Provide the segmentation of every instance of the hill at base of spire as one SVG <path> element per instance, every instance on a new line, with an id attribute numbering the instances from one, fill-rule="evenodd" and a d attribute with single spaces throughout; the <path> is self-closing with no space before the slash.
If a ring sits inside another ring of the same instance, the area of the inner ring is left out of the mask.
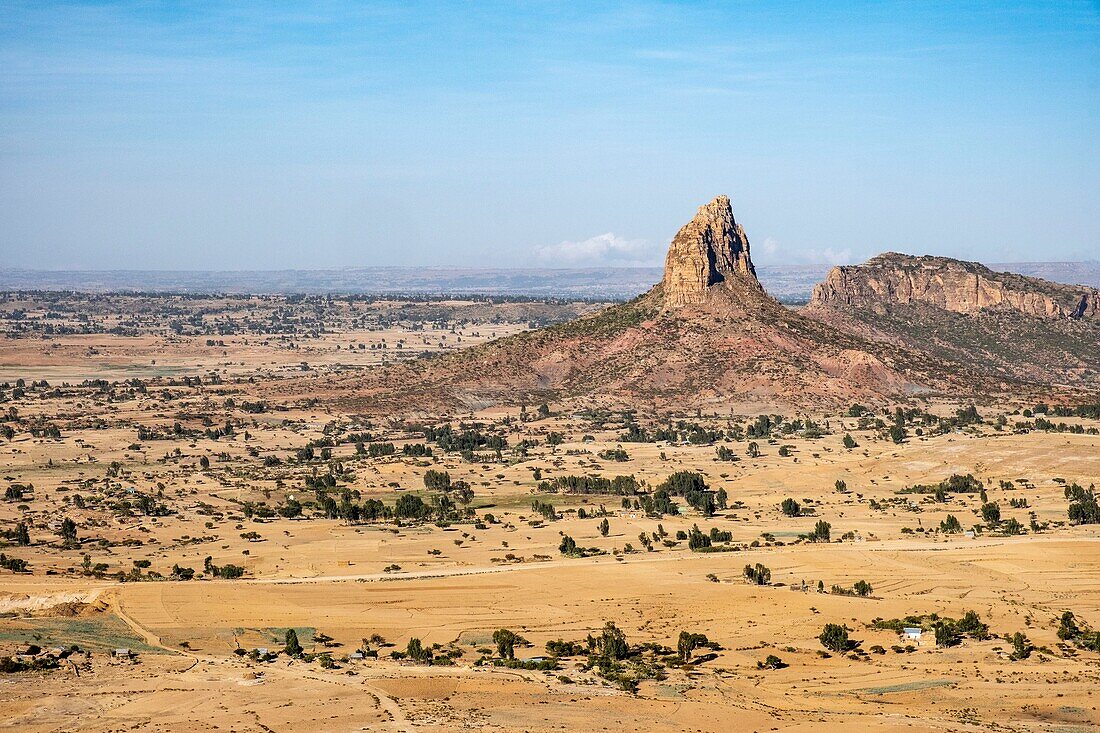
<path id="1" fill-rule="evenodd" d="M 1066 357 L 1096 339 L 1094 330 L 1066 335 L 1077 340 L 1050 360 L 1034 358 L 1023 368 L 1006 368 L 1006 358 L 970 358 L 958 348 L 946 348 L 928 334 L 934 331 L 953 333 L 948 345 L 962 345 L 974 319 L 934 301 L 914 303 L 909 311 L 895 302 L 902 287 L 867 283 L 849 294 L 840 285 L 857 279 L 850 269 L 835 271 L 815 292 L 814 304 L 798 313 L 767 295 L 756 277 L 747 236 L 735 219 L 728 197 L 720 196 L 701 208 L 671 241 L 662 281 L 638 298 L 574 320 L 415 363 L 390 366 L 353 376 L 337 377 L 333 388 L 347 409 L 365 412 L 455 411 L 568 399 L 584 404 L 670 411 L 697 408 L 810 408 L 843 406 L 859 400 L 940 395 L 1042 394 L 1048 386 L 1088 391 L 1095 383 L 1065 373 Z M 1028 277 L 1008 276 L 1001 302 L 1039 302 L 1029 294 Z M 1036 331 L 1059 332 L 1035 325 L 1033 316 L 1020 314 L 1008 338 L 1033 338 Z M 958 268 L 926 258 L 918 266 L 936 282 L 938 269 L 953 284 Z M 983 303 L 997 296 L 992 284 L 976 296 Z M 997 354 L 996 332 L 978 331 L 993 342 L 986 353 Z M 871 261 L 891 271 L 894 254 Z M 937 293 L 931 286 L 910 291 Z"/>

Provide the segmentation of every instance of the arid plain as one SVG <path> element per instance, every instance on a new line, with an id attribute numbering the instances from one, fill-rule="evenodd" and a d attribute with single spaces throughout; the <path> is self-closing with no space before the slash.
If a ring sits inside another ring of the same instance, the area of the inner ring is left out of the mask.
<path id="1" fill-rule="evenodd" d="M 1100 625 L 1100 538 L 1095 525 L 1070 523 L 1067 486 L 1089 487 L 1100 474 L 1100 420 L 1088 412 L 1060 417 L 1030 403 L 885 402 L 811 414 L 763 415 L 729 409 L 649 416 L 601 409 L 598 400 L 429 415 L 368 416 L 341 411 L 323 390 L 330 377 L 397 357 L 398 341 L 411 352 L 455 348 L 589 311 L 591 304 L 441 303 L 402 316 L 390 302 L 353 304 L 316 298 L 274 304 L 279 322 L 309 315 L 316 323 L 273 336 L 269 321 L 230 318 L 240 303 L 98 302 L 82 325 L 47 315 L 53 305 L 24 294 L 5 301 L 4 410 L 13 434 L 0 445 L 5 497 L 0 509 L 6 556 L 27 562 L 24 572 L 0 571 L 0 653 L 31 669 L 0 675 L 2 727 L 32 731 L 215 730 L 761 730 L 851 729 L 1085 731 L 1100 723 L 1095 701 L 1100 667 L 1083 631 Z M 717 504 L 696 506 L 672 490 L 676 511 L 653 510 L 647 503 L 673 475 L 699 475 Z M 634 477 L 629 490 L 577 490 L 579 477 Z M 610 664 L 600 662 L 610 622 L 627 649 Z M 846 629 L 847 641 L 831 650 L 821 637 L 830 623 Z M 116 313 L 137 304 L 144 315 L 120 333 Z M 346 506 L 373 506 L 379 516 L 348 517 Z M 1058 634 L 1068 610 L 1083 634 Z M 961 625 L 968 610 L 977 613 L 983 631 Z M 287 653 L 287 629 L 293 629 L 302 652 Z M 899 634 L 902 626 L 922 629 L 920 641 Z M 768 577 L 746 578 L 759 564 Z M 516 635 L 499 647 L 500 629 Z"/>

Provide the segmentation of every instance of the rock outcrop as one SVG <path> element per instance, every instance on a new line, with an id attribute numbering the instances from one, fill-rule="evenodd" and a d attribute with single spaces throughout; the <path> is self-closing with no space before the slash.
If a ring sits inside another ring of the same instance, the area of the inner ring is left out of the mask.
<path id="1" fill-rule="evenodd" d="M 859 265 L 833 268 L 824 281 L 814 288 L 809 307 L 870 308 L 921 303 L 957 313 L 972 314 L 984 311 L 1015 311 L 1026 316 L 1047 319 L 1100 319 L 1100 292 L 1090 288 L 1069 286 L 1009 273 L 997 273 L 978 263 L 933 256 L 912 256 L 887 252 Z"/>
<path id="2" fill-rule="evenodd" d="M 712 287 L 745 285 L 763 293 L 750 258 L 749 242 L 743 229 L 734 219 L 729 198 L 725 196 L 720 196 L 700 208 L 694 218 L 676 233 L 667 254 L 662 287 L 665 308 L 675 308 L 683 305 L 705 302 Z"/>
<path id="3" fill-rule="evenodd" d="M 734 219 L 728 198 L 722 196 L 703 206 L 670 243 L 663 280 L 645 294 L 580 318 L 427 359 L 325 377 L 327 390 L 340 396 L 340 410 L 362 414 L 421 414 L 425 410 L 457 413 L 497 405 L 569 400 L 580 406 L 676 413 L 691 409 L 733 410 L 745 414 L 762 411 L 832 409 L 859 402 L 938 395 L 1034 395 L 1049 400 L 1053 389 L 1100 390 L 1100 376 L 1094 365 L 1100 329 L 1094 298 L 1078 309 L 1086 320 L 1069 320 L 1081 295 L 1074 289 L 990 271 L 976 264 L 886 254 L 861 267 L 836 269 L 816 291 L 814 305 L 796 312 L 770 297 L 758 283 L 744 232 Z M 303 382 L 301 396 L 316 394 L 317 384 Z M 1007 307 L 1047 314 L 1034 318 Z"/>

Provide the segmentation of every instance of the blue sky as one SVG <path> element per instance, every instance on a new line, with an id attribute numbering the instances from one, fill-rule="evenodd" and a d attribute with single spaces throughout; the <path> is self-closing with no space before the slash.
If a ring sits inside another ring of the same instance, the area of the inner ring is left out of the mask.
<path id="1" fill-rule="evenodd" d="M 990 261 L 1097 259 L 1100 246 L 1100 15 L 1097 3 L 796 3 L 766 2 L 478 3 L 0 2 L 0 266 L 43 268 L 263 269 L 385 265 L 534 266 L 658 264 L 672 235 L 707 199 L 727 193 L 761 263 L 859 261 L 886 249 Z"/>

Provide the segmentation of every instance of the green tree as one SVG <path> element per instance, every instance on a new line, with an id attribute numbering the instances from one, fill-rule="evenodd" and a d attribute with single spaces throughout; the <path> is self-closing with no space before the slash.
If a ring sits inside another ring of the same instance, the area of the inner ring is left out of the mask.
<path id="1" fill-rule="evenodd" d="M 940 530 L 945 533 L 950 534 L 956 534 L 962 531 L 961 525 L 957 518 L 953 515 L 949 515 L 940 523 Z"/>
<path id="2" fill-rule="evenodd" d="M 26 546 L 30 544 L 29 530 L 25 522 L 20 522 L 17 526 L 15 532 L 15 541 L 17 545 Z"/>
<path id="3" fill-rule="evenodd" d="M 843 445 L 845 448 L 850 450 L 858 447 L 857 442 L 853 439 L 851 435 L 846 433 L 843 438 Z"/>
<path id="4" fill-rule="evenodd" d="M 430 469 L 423 475 L 423 482 L 426 489 L 433 490 L 449 491 L 451 487 L 451 478 L 448 472 Z"/>
<path id="5" fill-rule="evenodd" d="M 520 637 L 513 632 L 507 629 L 501 628 L 494 632 L 492 638 L 497 647 L 498 655 L 504 659 L 514 659 L 514 648 Z"/>
<path id="6" fill-rule="evenodd" d="M 686 631 L 681 631 L 678 640 L 677 651 L 682 662 L 686 663 L 690 661 L 692 653 L 694 650 L 709 643 L 707 636 L 703 634 L 693 633 Z"/>
<path id="7" fill-rule="evenodd" d="M 834 652 L 841 653 L 847 651 L 851 643 L 849 639 L 847 630 L 841 625 L 829 623 L 825 625 L 819 637 L 821 644 L 827 649 Z"/>
<path id="8" fill-rule="evenodd" d="M 936 646 L 941 647 L 947 647 L 955 645 L 958 641 L 958 633 L 955 625 L 949 621 L 944 621 L 940 620 L 935 627 L 935 638 Z"/>
<path id="9" fill-rule="evenodd" d="M 430 662 L 432 657 L 432 652 L 424 647 L 420 639 L 416 637 L 411 637 L 406 648 L 406 653 L 409 658 L 419 662 Z"/>
<path id="10" fill-rule="evenodd" d="M 605 518 L 599 523 L 599 531 L 602 536 L 606 537 L 609 532 L 609 521 Z"/>
<path id="11" fill-rule="evenodd" d="M 64 542 L 69 543 L 75 542 L 77 539 L 77 527 L 75 523 L 71 518 L 65 517 L 62 522 L 60 530 L 60 535 Z"/>
<path id="12" fill-rule="evenodd" d="M 288 628 L 285 634 L 285 641 L 284 652 L 291 657 L 298 657 L 302 655 L 303 649 L 299 642 L 296 631 L 292 628 Z"/>
<path id="13" fill-rule="evenodd" d="M 813 532 L 810 537 L 811 540 L 817 542 L 829 542 L 831 535 L 831 525 L 824 520 L 819 520 L 815 525 Z"/>
<path id="14" fill-rule="evenodd" d="M 871 584 L 864 580 L 860 580 L 854 584 L 853 588 L 857 595 L 864 597 L 869 596 L 873 591 Z"/>
<path id="15" fill-rule="evenodd" d="M 746 565 L 743 570 L 744 577 L 750 582 L 757 585 L 766 585 L 770 583 L 771 577 L 771 570 L 761 563 L 756 563 L 756 566 Z"/>
<path id="16" fill-rule="evenodd" d="M 988 626 L 980 620 L 980 616 L 974 610 L 967 610 L 964 614 L 963 618 L 955 625 L 958 632 L 968 634 L 977 639 L 985 639 L 988 635 Z"/>
<path id="17" fill-rule="evenodd" d="M 1020 660 L 1028 658 L 1032 652 L 1032 647 L 1027 637 L 1022 632 L 1017 632 L 1012 636 L 1013 650 L 1011 657 L 1014 660 Z"/>
<path id="18" fill-rule="evenodd" d="M 623 632 L 617 628 L 613 622 L 607 620 L 598 639 L 597 644 L 600 655 L 609 660 L 618 660 L 626 658 L 629 654 L 629 645 Z"/>
<path id="19" fill-rule="evenodd" d="M 787 498 L 782 502 L 781 507 L 782 512 L 786 515 L 792 517 L 798 516 L 801 512 L 801 508 L 798 502 L 792 498 Z"/>
<path id="20" fill-rule="evenodd" d="M 559 546 L 559 552 L 564 555 L 573 555 L 577 554 L 577 546 L 575 541 L 570 535 L 564 535 Z"/>
<path id="21" fill-rule="evenodd" d="M 753 458 L 759 457 L 760 453 L 758 442 L 752 441 L 748 443 L 747 450 L 749 456 Z"/>
<path id="22" fill-rule="evenodd" d="M 778 656 L 769 654 L 763 662 L 757 662 L 757 667 L 760 669 L 776 670 L 781 669 L 787 666 Z"/>
<path id="23" fill-rule="evenodd" d="M 993 526 L 1000 522 L 1001 517 L 999 505 L 996 503 L 984 503 L 981 508 L 981 513 L 983 520 L 991 526 Z"/>

